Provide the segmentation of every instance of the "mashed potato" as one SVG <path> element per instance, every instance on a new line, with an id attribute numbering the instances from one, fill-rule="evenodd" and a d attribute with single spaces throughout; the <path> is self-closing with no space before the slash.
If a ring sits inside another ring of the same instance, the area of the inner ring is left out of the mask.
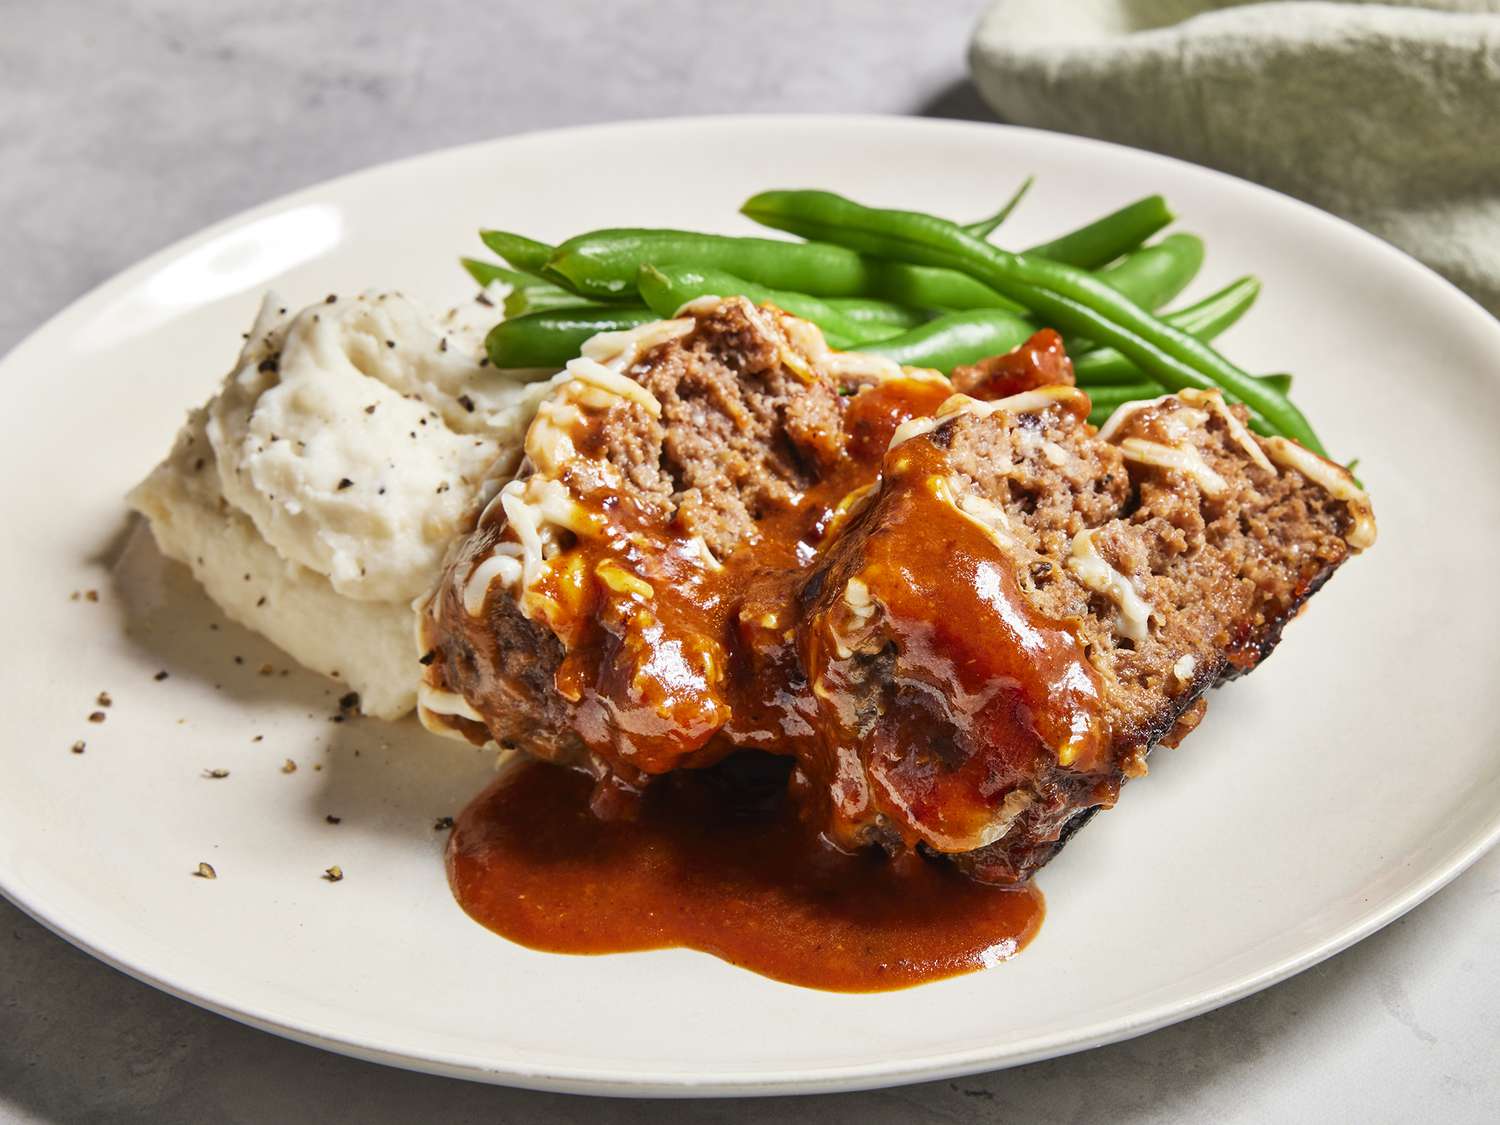
<path id="1" fill-rule="evenodd" d="M 483 365 L 482 332 L 499 317 L 492 305 L 476 301 L 438 322 L 397 293 L 373 293 L 350 299 L 330 299 L 293 315 L 268 296 L 234 371 L 207 406 L 191 414 L 171 453 L 130 496 L 130 503 L 147 517 L 162 553 L 184 562 L 227 615 L 266 636 L 300 662 L 352 685 L 368 713 L 394 718 L 414 706 L 419 667 L 413 646 L 414 600 L 423 597 L 435 579 L 445 551 L 474 508 L 518 463 L 525 429 L 550 382 L 526 382 Z"/>

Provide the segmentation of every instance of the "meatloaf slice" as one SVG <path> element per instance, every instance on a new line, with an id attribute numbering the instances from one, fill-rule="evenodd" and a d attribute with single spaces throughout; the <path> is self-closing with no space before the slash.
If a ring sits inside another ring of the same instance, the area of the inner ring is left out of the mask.
<path id="1" fill-rule="evenodd" d="M 956 394 L 933 417 L 902 426 L 884 463 L 882 482 L 806 584 L 798 647 L 818 709 L 816 751 L 803 753 L 804 789 L 824 804 L 821 818 L 836 841 L 920 847 L 952 855 L 981 881 L 1024 880 L 1094 810 L 1112 805 L 1124 780 L 1144 773 L 1149 748 L 1184 735 L 1201 717 L 1206 689 L 1256 666 L 1274 648 L 1285 624 L 1348 556 L 1374 542 L 1369 504 L 1346 471 L 1283 439 L 1257 438 L 1218 393 L 1190 391 L 1121 409 L 1098 434 L 1086 423 L 1088 399 L 1072 386 L 1049 386 L 989 403 Z"/>
<path id="2" fill-rule="evenodd" d="M 537 412 L 519 475 L 498 492 L 453 556 L 421 621 L 426 672 L 418 713 L 431 728 L 518 748 L 636 786 L 649 774 L 712 761 L 740 745 L 789 750 L 802 725 L 795 691 L 765 699 L 761 680 L 796 678 L 782 621 L 797 578 L 806 574 L 837 505 L 853 487 L 872 483 L 891 433 L 903 419 L 932 410 L 950 391 L 936 373 L 906 372 L 887 360 L 832 353 L 812 325 L 739 298 L 698 303 L 682 318 L 591 340 Z"/>

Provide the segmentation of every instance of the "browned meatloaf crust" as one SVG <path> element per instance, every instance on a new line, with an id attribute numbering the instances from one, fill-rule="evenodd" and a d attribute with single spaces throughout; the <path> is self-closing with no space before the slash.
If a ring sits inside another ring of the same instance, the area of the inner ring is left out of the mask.
<path id="1" fill-rule="evenodd" d="M 528 435 L 528 459 L 453 557 L 423 620 L 428 675 L 420 713 L 431 726 L 592 770 L 600 779 L 636 787 L 663 770 L 704 765 L 740 748 L 794 755 L 794 790 L 832 841 L 946 853 L 986 882 L 1024 880 L 1095 809 L 1109 806 L 1156 742 L 1174 743 L 1198 722 L 1207 688 L 1253 667 L 1275 647 L 1284 625 L 1350 554 L 1374 540 L 1368 504 L 1345 472 L 1287 443 L 1255 438 L 1216 394 L 1183 394 L 1128 410 L 1097 434 L 1056 339 L 1040 337 L 1009 362 L 980 365 L 957 381 L 975 394 L 1028 388 L 991 404 L 959 394 L 936 377 L 831 353 L 808 325 L 739 299 L 704 308 L 611 357 L 605 347 L 560 385 Z"/>
<path id="2" fill-rule="evenodd" d="M 808 621 L 824 642 L 814 648 L 809 670 L 815 697 L 840 703 L 824 709 L 825 755 L 857 745 L 866 780 L 889 787 L 887 799 L 871 801 L 880 828 L 900 820 L 900 810 L 937 797 L 951 823 L 971 801 L 977 831 L 953 830 L 961 864 L 984 881 L 1015 882 L 1048 860 L 1062 839 L 1094 809 L 1112 804 L 1124 779 L 1145 773 L 1145 755 L 1156 742 L 1179 739 L 1200 720 L 1207 688 L 1252 669 L 1273 650 L 1286 623 L 1368 535 L 1361 514 L 1297 471 L 1281 471 L 1218 396 L 1169 397 L 1123 415 L 1104 441 L 1083 420 L 1089 407 L 1076 392 L 1044 410 L 977 413 L 959 408 L 929 431 L 892 450 L 879 493 L 829 551 L 812 583 Z M 1080 649 L 1033 642 L 1019 667 L 1003 667 L 994 650 L 1025 643 L 1024 632 L 993 629 L 983 601 L 953 595 L 977 584 L 971 573 L 1000 558 L 1042 636 L 1047 623 L 1069 623 Z M 937 476 L 990 534 L 956 521 L 918 565 L 896 574 L 893 564 L 910 557 L 913 519 L 932 523 L 931 509 L 910 504 L 911 493 Z M 928 568 L 947 568 L 915 604 L 900 594 Z M 977 700 L 985 681 L 1008 676 L 1023 681 L 1019 691 Z M 950 689 L 960 672 L 943 661 L 981 670 L 965 693 Z M 860 579 L 869 612 L 850 611 L 848 579 Z M 1150 463 L 1174 452 L 1197 472 Z M 1003 737 L 1011 725 L 1033 728 L 1041 737 Z M 999 794 L 1011 819 L 986 817 Z M 952 786 L 982 760 L 985 772 Z M 924 612 L 924 606 L 947 601 L 949 613 Z M 1070 680 L 1093 681 L 1070 698 Z M 1009 754 L 984 753 L 999 741 L 1012 748 Z"/>

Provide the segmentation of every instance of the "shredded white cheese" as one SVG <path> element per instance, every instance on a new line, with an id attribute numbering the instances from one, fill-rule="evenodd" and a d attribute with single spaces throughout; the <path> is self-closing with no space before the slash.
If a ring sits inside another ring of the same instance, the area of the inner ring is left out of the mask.
<path id="1" fill-rule="evenodd" d="M 830 622 L 829 635 L 832 639 L 835 654 L 838 659 L 847 660 L 854 654 L 848 638 L 850 633 L 864 628 L 879 609 L 866 584 L 859 576 L 847 580 L 841 599 L 842 614 Z"/>
<path id="2" fill-rule="evenodd" d="M 954 394 L 944 401 L 933 416 L 909 419 L 896 429 L 887 448 L 892 448 L 914 438 L 928 435 L 950 420 L 963 414 L 983 418 L 999 413 L 1019 414 L 1037 412 L 1057 405 L 1075 403 L 1086 397 L 1083 392 L 1072 386 L 1057 385 L 1039 388 L 993 401 L 978 400 L 963 394 Z"/>
<path id="3" fill-rule="evenodd" d="M 940 498 L 951 504 L 960 514 L 980 528 L 996 547 L 1006 549 L 1014 546 L 1008 518 L 1003 509 L 976 490 L 964 488 L 961 482 L 950 478 L 945 484 L 952 495 L 939 494 Z"/>
<path id="4" fill-rule="evenodd" d="M 602 364 L 608 364 L 618 370 L 625 370 L 634 364 L 641 354 L 665 342 L 689 334 L 697 324 L 692 317 L 680 317 L 671 320 L 653 321 L 628 330 L 599 333 L 585 341 L 580 348 L 580 356 Z"/>
<path id="5" fill-rule="evenodd" d="M 1074 537 L 1066 565 L 1085 586 L 1115 603 L 1117 612 L 1114 628 L 1116 633 L 1138 643 L 1147 639 L 1152 608 L 1141 596 L 1132 582 L 1108 563 L 1099 552 L 1093 538 L 1094 530 L 1083 530 Z"/>
<path id="6" fill-rule="evenodd" d="M 514 480 L 503 488 L 499 497 L 510 527 L 520 542 L 524 584 L 529 588 L 540 577 L 544 563 L 556 549 L 555 529 L 562 528 L 582 536 L 592 535 L 597 529 L 595 517 L 575 501 L 560 482 L 551 478 L 533 476 Z"/>
<path id="7" fill-rule="evenodd" d="M 1174 397 L 1169 393 L 1153 399 L 1126 402 L 1114 410 L 1097 433 L 1098 438 L 1107 442 L 1113 442 L 1115 435 L 1136 414 L 1149 408 L 1161 405 Z"/>
<path id="8" fill-rule="evenodd" d="M 523 566 L 520 559 L 521 549 L 519 544 L 505 542 L 497 545 L 491 555 L 482 561 L 472 570 L 463 590 L 463 605 L 469 617 L 478 617 L 482 613 L 491 585 L 498 580 L 506 587 L 512 587 L 522 578 Z"/>
<path id="9" fill-rule="evenodd" d="M 1346 470 L 1318 456 L 1297 443 L 1282 437 L 1266 438 L 1266 449 L 1272 461 L 1283 467 L 1293 469 L 1321 487 L 1333 498 L 1348 504 L 1352 523 L 1344 538 L 1349 545 L 1356 550 L 1368 549 L 1376 540 L 1376 528 L 1368 496 L 1355 482 Z"/>
<path id="10" fill-rule="evenodd" d="M 461 694 L 436 689 L 423 682 L 418 687 L 418 706 L 423 725 L 438 733 L 450 733 L 445 724 L 434 725 L 429 722 L 427 713 L 436 716 L 455 716 L 483 723 L 483 717 Z"/>
<path id="11" fill-rule="evenodd" d="M 863 625 L 875 613 L 876 605 L 865 582 L 858 577 L 853 577 L 847 581 L 843 596 L 844 602 L 855 619 Z"/>
<path id="12" fill-rule="evenodd" d="M 1228 407 L 1221 392 L 1216 389 L 1206 391 L 1188 387 L 1177 395 L 1182 401 L 1192 406 L 1201 406 L 1218 415 L 1225 424 L 1233 440 L 1257 466 L 1268 472 L 1274 472 L 1273 467 L 1254 438 Z"/>
<path id="13" fill-rule="evenodd" d="M 648 412 L 653 418 L 660 418 L 662 411 L 660 403 L 650 391 L 639 383 L 611 367 L 586 356 L 581 356 L 567 362 L 566 369 L 575 379 L 600 389 L 608 395 L 636 403 Z M 608 403 L 599 403 L 601 407 Z"/>
<path id="14" fill-rule="evenodd" d="M 577 458 L 577 454 L 572 435 L 583 419 L 582 413 L 568 392 L 575 384 L 569 382 L 560 393 L 541 403 L 524 440 L 524 449 L 534 471 L 547 475 L 554 475 Z"/>
<path id="15" fill-rule="evenodd" d="M 1196 448 L 1173 446 L 1131 437 L 1119 443 L 1122 456 L 1129 461 L 1177 471 L 1193 478 L 1206 496 L 1217 497 L 1226 494 L 1230 489 L 1228 482 L 1209 465 Z"/>

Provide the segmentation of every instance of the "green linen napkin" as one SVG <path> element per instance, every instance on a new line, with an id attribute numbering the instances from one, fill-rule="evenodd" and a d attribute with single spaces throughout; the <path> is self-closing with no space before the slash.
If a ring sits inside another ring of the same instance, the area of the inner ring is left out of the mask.
<path id="1" fill-rule="evenodd" d="M 1500 316 L 1500 0 L 1224 3 L 1202 0 L 998 0 L 983 17 L 972 42 L 971 63 L 979 91 L 1005 121 L 1096 137 L 1169 154 L 1267 184 L 1356 222 L 1429 264 Z"/>

